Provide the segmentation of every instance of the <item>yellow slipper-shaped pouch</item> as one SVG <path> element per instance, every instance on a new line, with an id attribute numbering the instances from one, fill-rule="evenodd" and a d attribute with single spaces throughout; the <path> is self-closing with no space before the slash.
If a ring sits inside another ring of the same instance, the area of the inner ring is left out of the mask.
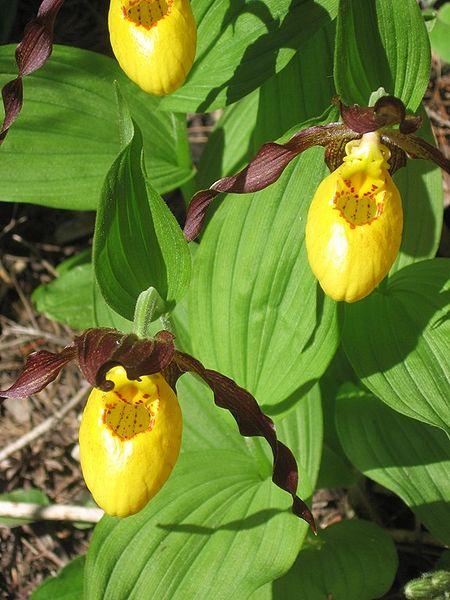
<path id="1" fill-rule="evenodd" d="M 146 92 L 156 95 L 165 95 L 171 93 L 181 86 L 192 66 L 196 50 L 196 24 L 189 0 L 111 0 L 109 14 L 109 23 L 110 39 L 113 51 L 121 67 L 128 77 Z"/>
<path id="2" fill-rule="evenodd" d="M 115 389 L 105 392 L 96 388 L 92 390 L 83 413 L 79 434 L 81 467 L 86 484 L 98 505 L 109 515 L 124 517 L 140 511 L 166 482 L 176 462 L 181 445 L 182 423 L 181 411 L 175 394 L 161 374 L 143 376 L 138 380 L 129 380 L 123 367 L 115 367 L 108 372 L 106 379 L 113 381 Z"/>
<path id="3" fill-rule="evenodd" d="M 309 210 L 306 228 L 306 245 L 310 266 L 326 294 L 338 301 L 354 302 L 368 295 L 388 273 L 399 251 L 403 225 L 403 217 L 401 197 L 388 171 L 390 153 L 387 147 L 381 144 L 377 133 L 364 134 L 362 139 L 348 143 L 343 164 L 321 182 L 315 194 Z"/>

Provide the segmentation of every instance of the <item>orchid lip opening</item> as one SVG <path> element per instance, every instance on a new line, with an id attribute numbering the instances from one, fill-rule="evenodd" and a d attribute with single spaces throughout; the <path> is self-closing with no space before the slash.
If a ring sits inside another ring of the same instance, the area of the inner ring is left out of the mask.
<path id="1" fill-rule="evenodd" d="M 104 394 L 103 399 L 105 406 L 102 418 L 104 424 L 106 425 L 113 435 L 117 435 L 121 440 L 128 440 L 142 433 L 152 431 L 155 425 L 156 416 L 159 410 L 160 402 L 158 398 L 154 398 L 148 393 L 140 394 L 138 388 L 133 385 L 128 385 L 119 390 L 115 390 Z"/>
<path id="2" fill-rule="evenodd" d="M 356 190 L 352 180 L 339 178 L 337 184 L 337 188 L 333 200 L 335 207 L 346 220 L 352 229 L 358 226 L 369 225 L 382 214 L 385 192 L 379 192 L 377 184 L 372 184 L 370 191 L 361 192 Z"/>
<path id="3" fill-rule="evenodd" d="M 170 14 L 172 8 L 173 0 L 130 0 L 122 2 L 122 11 L 124 18 L 130 21 L 137 26 L 141 26 L 146 29 L 149 29 L 157 25 L 161 19 Z"/>

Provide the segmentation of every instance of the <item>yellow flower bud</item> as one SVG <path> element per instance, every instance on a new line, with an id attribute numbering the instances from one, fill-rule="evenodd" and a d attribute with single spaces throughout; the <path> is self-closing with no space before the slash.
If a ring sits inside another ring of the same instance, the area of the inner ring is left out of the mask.
<path id="1" fill-rule="evenodd" d="M 129 380 L 123 367 L 114 367 L 108 373 L 106 378 L 114 382 L 114 390 L 107 392 L 97 389 L 92 390 L 83 413 L 79 434 L 81 467 L 86 484 L 98 505 L 108 514 L 122 517 L 137 513 L 159 491 L 168 478 L 176 462 L 181 445 L 182 417 L 176 396 L 161 374 L 143 376 L 138 380 Z"/>
<path id="2" fill-rule="evenodd" d="M 399 251 L 403 224 L 402 202 L 399 192 L 388 172 L 390 153 L 387 147 L 381 144 L 377 133 L 367 133 L 361 139 L 347 143 L 344 163 L 320 183 L 309 210 L 306 228 L 306 245 L 310 266 L 326 294 L 338 301 L 354 302 L 368 295 L 388 273 Z"/>
<path id="3" fill-rule="evenodd" d="M 181 86 L 192 66 L 196 50 L 196 26 L 189 0 L 111 0 L 109 14 L 109 23 L 110 39 L 113 51 L 121 67 L 128 77 L 146 92 L 157 95 L 170 94 Z"/>

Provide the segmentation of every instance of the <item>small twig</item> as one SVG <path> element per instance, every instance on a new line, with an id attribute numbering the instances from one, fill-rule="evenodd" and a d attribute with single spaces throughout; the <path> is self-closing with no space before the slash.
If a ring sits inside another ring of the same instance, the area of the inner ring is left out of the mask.
<path id="1" fill-rule="evenodd" d="M 64 521 L 90 523 L 97 523 L 102 517 L 104 513 L 101 509 L 92 507 L 87 507 L 75 505 L 59 505 L 55 504 L 45 506 L 33 503 L 14 502 L 6 501 L 0 501 L 0 519 L 5 518 L 11 518 L 24 519 L 36 521 L 40 520 L 53 521 Z"/>
<path id="2" fill-rule="evenodd" d="M 32 307 L 27 297 L 23 291 L 21 286 L 13 270 L 11 270 L 8 274 L 15 289 L 31 323 L 36 328 L 38 327 L 37 324 Z"/>
<path id="3" fill-rule="evenodd" d="M 445 128 L 450 128 L 450 120 L 445 118 L 441 117 L 441 115 L 429 107 L 427 105 L 425 108 L 429 118 L 437 122 L 438 125 Z"/>
<path id="4" fill-rule="evenodd" d="M 23 525 L 23 531 L 33 538 L 36 545 L 40 553 L 40 557 L 44 558 L 52 562 L 60 569 L 64 567 L 67 562 L 63 560 L 59 557 L 43 543 L 39 537 L 35 535 L 32 529 L 27 525 Z M 22 543 L 28 547 L 34 547 L 28 542 L 29 546 L 25 542 L 26 538 L 22 536 Z M 52 541 L 50 537 L 50 544 Z M 38 554 L 37 559 L 39 556 L 39 552 Z"/>
<path id="5" fill-rule="evenodd" d="M 90 389 L 90 384 L 84 383 L 76 395 L 58 411 L 27 433 L 4 448 L 0 453 L 0 462 L 4 460 L 17 451 L 27 446 L 55 426 L 57 422 L 64 418 L 70 411 L 76 407 Z"/>
<path id="6" fill-rule="evenodd" d="M 70 342 L 69 338 L 65 338 L 57 336 L 53 333 L 44 331 L 37 327 L 22 326 L 18 324 L 13 322 L 12 324 L 7 324 L 4 328 L 4 332 L 3 337 L 6 337 L 6 333 L 15 335 L 22 334 L 27 335 L 33 337 L 41 337 L 47 339 L 52 342 L 56 344 L 65 346 Z M 23 342 L 23 341 L 15 342 L 19 344 Z M 3 350 L 6 346 L 2 346 Z"/>
<path id="7" fill-rule="evenodd" d="M 40 555 L 39 551 L 24 537 L 21 541 L 22 541 L 23 545 L 25 545 L 31 552 L 35 557 L 39 557 Z"/>

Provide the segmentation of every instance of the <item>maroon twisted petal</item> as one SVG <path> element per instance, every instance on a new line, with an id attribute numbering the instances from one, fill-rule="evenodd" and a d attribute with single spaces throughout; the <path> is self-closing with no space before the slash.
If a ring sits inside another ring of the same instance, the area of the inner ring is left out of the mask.
<path id="1" fill-rule="evenodd" d="M 22 78 L 34 72 L 46 63 L 52 51 L 54 21 L 57 14 L 62 5 L 64 0 L 43 0 L 38 11 L 37 17 L 27 24 L 22 41 L 17 46 L 15 55 L 18 68 L 18 74 L 17 78 L 7 83 L 2 90 L 2 95 L 5 112 L 4 120 L 0 132 L 0 145 L 5 138 L 9 129 L 17 118 L 21 110 L 23 102 L 23 87 Z"/>
<path id="2" fill-rule="evenodd" d="M 24 369 L 15 382 L 7 390 L 0 390 L 0 398 L 18 398 L 25 397 L 38 392 L 45 388 L 48 384 L 55 380 L 63 367 L 76 357 L 76 351 L 71 345 L 59 353 L 54 353 L 44 350 L 33 353 L 28 357 Z"/>
<path id="3" fill-rule="evenodd" d="M 198 236 L 203 226 L 207 209 L 214 198 L 220 193 L 226 192 L 235 193 L 253 193 L 269 186 L 279 178 L 291 160 L 307 149 L 314 145 L 326 145 L 340 136 L 348 132 L 348 128 L 345 124 L 332 123 L 325 125 L 316 125 L 298 132 L 283 144 L 272 142 L 264 144 L 245 168 L 235 175 L 223 178 L 211 185 L 209 189 L 200 191 L 193 196 L 188 208 L 186 223 L 184 229 L 185 238 L 190 242 Z"/>
<path id="4" fill-rule="evenodd" d="M 185 372 L 193 372 L 198 374 L 213 391 L 215 404 L 231 412 L 238 426 L 240 433 L 244 436 L 259 436 L 264 437 L 271 447 L 273 456 L 273 469 L 272 480 L 277 486 L 291 494 L 292 498 L 292 511 L 299 517 L 306 521 L 314 532 L 316 532 L 314 519 L 307 505 L 296 495 L 298 482 L 298 469 L 296 461 L 290 449 L 278 440 L 275 427 L 271 419 L 262 412 L 255 398 L 246 390 L 239 386 L 231 379 L 214 370 L 207 369 L 196 359 L 188 354 L 175 350 L 173 361 L 165 375 L 172 386 L 174 386 L 179 375 Z"/>

